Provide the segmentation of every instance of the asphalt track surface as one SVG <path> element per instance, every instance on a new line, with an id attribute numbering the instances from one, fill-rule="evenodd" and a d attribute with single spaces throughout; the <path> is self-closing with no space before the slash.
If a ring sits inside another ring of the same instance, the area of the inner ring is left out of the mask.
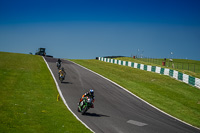
<path id="1" fill-rule="evenodd" d="M 68 105 L 73 112 L 90 128 L 96 133 L 100 133 L 104 132 L 109 133 L 113 132 L 114 133 L 200 133 L 200 130 L 183 123 L 175 119 L 170 117 L 163 113 L 153 108 L 139 99 L 107 80 L 67 60 L 62 60 L 62 67 L 64 67 L 67 75 L 63 83 L 60 83 L 58 79 L 58 70 L 56 64 L 57 59 L 45 57 L 45 58 L 51 69 L 60 87 L 62 93 Z M 77 104 L 81 96 L 87 91 L 92 88 L 94 91 L 95 97 L 94 108 L 88 110 L 87 115 L 81 115 L 77 110 Z"/>

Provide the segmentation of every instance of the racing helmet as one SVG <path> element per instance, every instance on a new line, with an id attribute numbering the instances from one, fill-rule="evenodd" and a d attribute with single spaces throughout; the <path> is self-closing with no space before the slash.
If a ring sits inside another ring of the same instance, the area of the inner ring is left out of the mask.
<path id="1" fill-rule="evenodd" d="M 94 90 L 90 89 L 89 93 L 90 95 L 94 95 Z"/>

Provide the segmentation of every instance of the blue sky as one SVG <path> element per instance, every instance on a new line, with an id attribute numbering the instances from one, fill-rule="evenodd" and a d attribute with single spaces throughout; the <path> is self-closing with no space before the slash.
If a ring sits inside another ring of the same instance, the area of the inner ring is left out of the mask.
<path id="1" fill-rule="evenodd" d="M 122 56 L 141 55 L 156 58 L 168 58 L 173 51 L 173 58 L 178 58 L 200 60 L 200 0 L 0 0 L 0 51 L 20 53 L 34 53 L 39 47 L 43 47 L 47 48 L 47 54 L 52 55 L 55 57 L 74 59 L 92 59 L 99 56 L 122 55 Z"/>

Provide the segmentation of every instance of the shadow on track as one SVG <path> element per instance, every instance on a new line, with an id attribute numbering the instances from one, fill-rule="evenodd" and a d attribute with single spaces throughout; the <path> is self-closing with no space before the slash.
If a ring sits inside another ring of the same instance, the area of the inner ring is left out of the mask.
<path id="1" fill-rule="evenodd" d="M 64 84 L 73 84 L 70 82 L 61 82 Z"/>
<path id="2" fill-rule="evenodd" d="M 91 113 L 87 112 L 85 114 L 86 116 L 97 117 L 111 117 L 109 116 L 95 113 Z"/>

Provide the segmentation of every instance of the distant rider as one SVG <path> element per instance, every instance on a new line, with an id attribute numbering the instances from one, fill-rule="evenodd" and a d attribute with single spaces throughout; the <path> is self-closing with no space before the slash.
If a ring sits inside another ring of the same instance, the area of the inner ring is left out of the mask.
<path id="1" fill-rule="evenodd" d="M 89 97 L 93 99 L 93 102 L 91 103 L 94 103 L 94 97 L 95 99 L 94 94 L 94 90 L 90 89 L 90 91 L 85 93 L 80 100 L 79 104 L 82 102 L 85 97 Z M 94 108 L 94 106 L 93 104 L 91 108 Z"/>
<path id="2" fill-rule="evenodd" d="M 65 73 L 65 71 L 63 67 L 61 68 L 63 69 L 59 70 L 59 74 L 58 72 L 59 76 L 59 78 L 63 77 L 63 75 L 65 80 L 66 71 Z"/>
<path id="3" fill-rule="evenodd" d="M 59 58 L 57 62 L 60 64 L 62 62 L 60 58 Z"/>
<path id="4" fill-rule="evenodd" d="M 61 64 L 62 62 L 60 58 L 59 58 L 57 62 L 57 67 L 60 67 L 58 69 L 60 68 Z M 60 65 L 60 66 L 59 66 L 59 65 Z"/>

